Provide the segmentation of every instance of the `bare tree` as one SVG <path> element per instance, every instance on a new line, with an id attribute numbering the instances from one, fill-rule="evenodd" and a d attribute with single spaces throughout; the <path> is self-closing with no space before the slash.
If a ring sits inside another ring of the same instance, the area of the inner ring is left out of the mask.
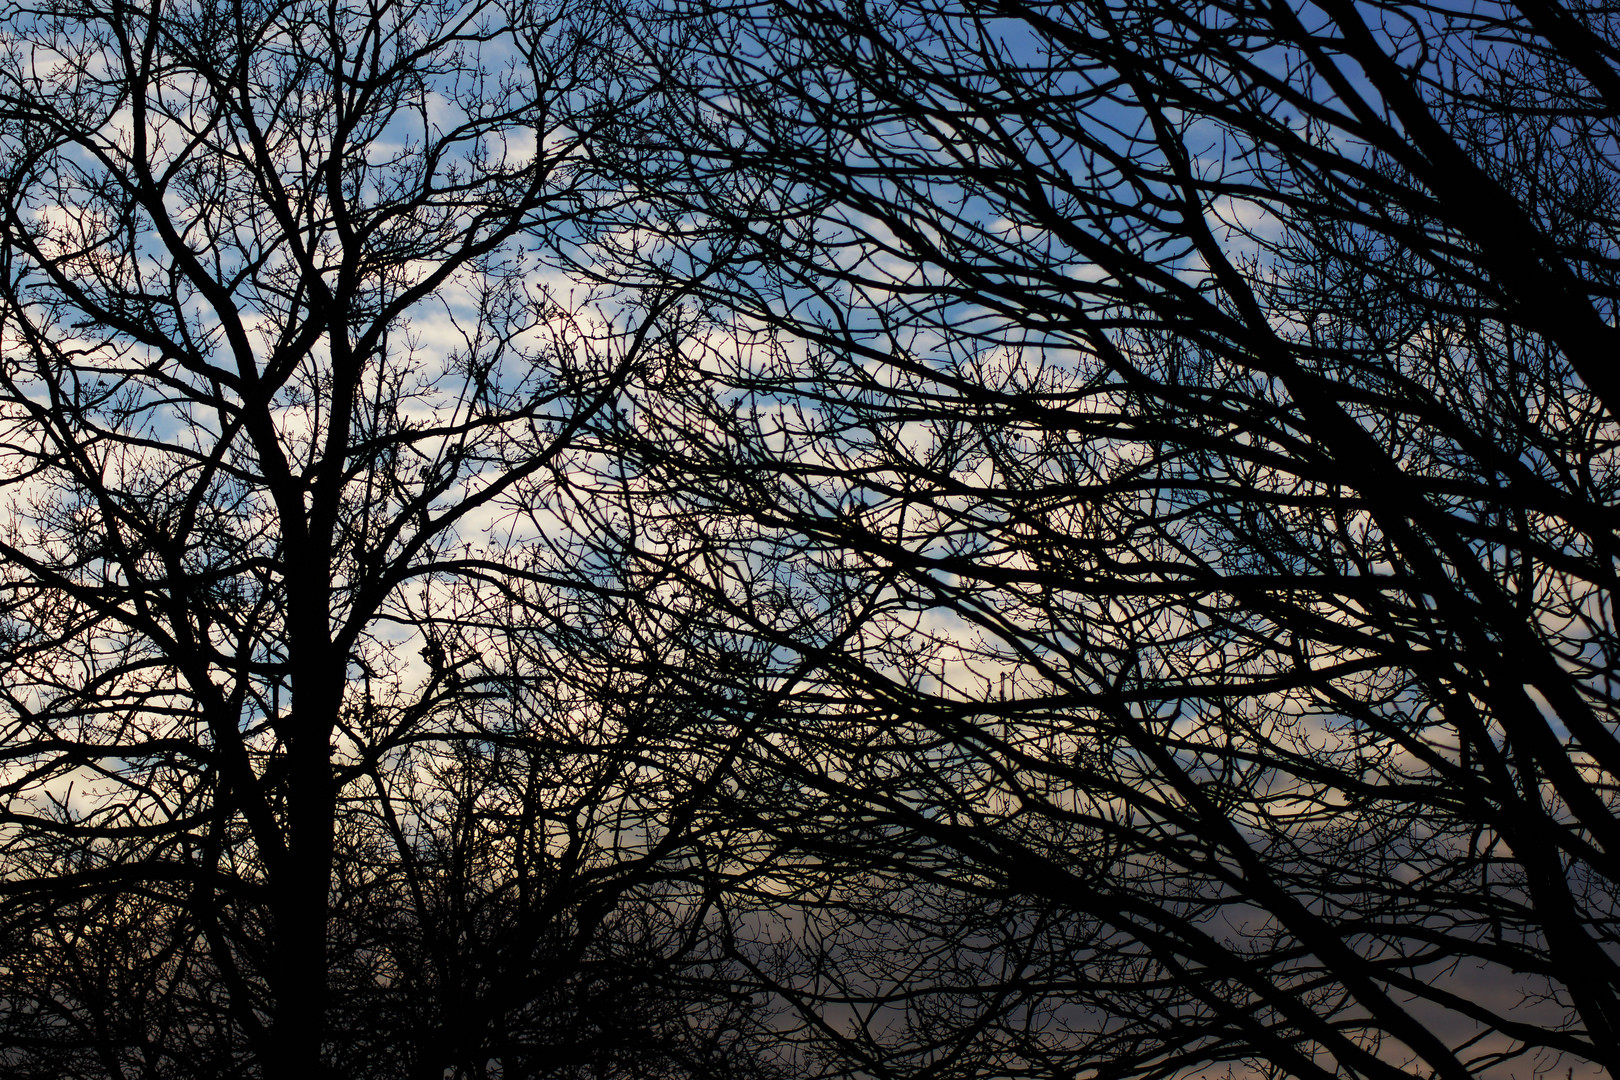
<path id="1" fill-rule="evenodd" d="M 807 1018 L 796 1034 L 863 1075 L 1177 1076 L 1228 1068 L 1302 1077 L 1526 1075 L 1555 1065 L 1618 1068 L 1615 564 L 1616 26 L 1602 5 L 1096 3 L 977 5 L 900 3 L 672 4 L 668 24 L 708 52 L 667 70 L 634 152 L 593 164 L 645 197 L 632 220 L 604 215 L 599 239 L 653 298 L 693 288 L 667 349 L 637 376 L 638 413 L 611 417 L 603 435 L 660 499 L 670 535 L 621 557 L 683 586 L 794 680 L 768 701 L 731 811 L 782 846 L 764 903 L 784 911 L 781 935 L 738 939 L 737 950 Z"/>
<path id="2" fill-rule="evenodd" d="M 725 714 L 666 707 L 650 674 L 708 631 L 626 604 L 614 566 L 591 563 L 571 520 L 570 472 L 591 457 L 590 418 L 614 408 L 646 345 L 630 324 L 548 271 L 544 251 L 569 245 L 580 209 L 614 197 L 588 185 L 578 163 L 638 103 L 623 22 L 588 4 L 152 2 L 8 4 L 0 67 L 0 622 L 0 862 L 6 934 L 0 970 L 0 1061 L 16 1076 L 461 1075 L 701 1075 L 744 1068 L 735 1044 L 748 1000 L 720 976 L 707 912 L 715 878 L 696 854 L 716 827 L 702 807 L 737 738 Z"/>

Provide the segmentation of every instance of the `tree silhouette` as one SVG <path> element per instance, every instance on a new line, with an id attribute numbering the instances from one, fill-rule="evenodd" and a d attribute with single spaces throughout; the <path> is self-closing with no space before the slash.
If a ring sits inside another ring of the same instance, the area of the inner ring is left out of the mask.
<path id="1" fill-rule="evenodd" d="M 625 601 L 613 566 L 591 563 L 569 521 L 573 460 L 590 457 L 589 418 L 614 408 L 644 349 L 632 328 L 548 271 L 544 251 L 569 244 L 577 214 L 604 198 L 578 166 L 609 126 L 638 109 L 622 21 L 588 5 L 224 3 L 9 4 L 0 67 L 0 685 L 2 695 L 0 1060 L 14 1076 L 378 1076 L 712 1074 L 749 1068 L 732 1046 L 760 1014 L 727 978 L 705 914 L 716 880 L 697 854 L 717 828 L 704 803 L 738 736 L 723 715 L 665 707 L 650 673 L 703 645 L 704 625 L 644 613 Z"/>
<path id="2" fill-rule="evenodd" d="M 1616 1066 L 1615 811 L 1615 147 L 1620 39 L 1601 5 L 1225 2 L 598 4 L 13 4 L 0 69 L 0 687 L 4 696 L 0 821 L 0 1061 L 16 1076 L 607 1075 L 1468 1077 Z"/>
<path id="3" fill-rule="evenodd" d="M 780 846 L 766 902 L 811 911 L 772 942 L 738 940 L 735 951 L 806 1018 L 793 1035 L 861 1075 L 1166 1076 L 1249 1069 L 1297 1077 L 1518 1075 L 1581 1064 L 1617 1069 L 1615 583 L 1616 32 L 1601 5 L 1159 3 L 895 3 L 671 4 L 665 25 L 704 52 L 661 70 L 657 101 L 595 166 L 644 201 L 596 224 L 618 263 L 603 278 L 657 299 L 691 289 L 630 415 L 602 429 L 678 535 L 621 555 L 708 599 L 713 617 L 795 678 L 768 706 L 729 811 Z"/>

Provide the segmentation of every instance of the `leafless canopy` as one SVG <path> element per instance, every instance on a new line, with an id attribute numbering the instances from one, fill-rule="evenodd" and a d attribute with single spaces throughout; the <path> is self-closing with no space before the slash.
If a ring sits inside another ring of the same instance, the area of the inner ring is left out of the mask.
<path id="1" fill-rule="evenodd" d="M 667 25 L 700 48 L 669 69 L 632 149 L 600 165 L 645 194 L 637 229 L 604 227 L 619 279 L 659 292 L 696 280 L 688 333 L 612 435 L 674 521 L 734 523 L 704 535 L 726 575 L 698 574 L 660 547 L 636 555 L 697 589 L 798 681 L 772 714 L 738 801 L 798 858 L 813 932 L 757 970 L 826 1021 L 801 1033 L 860 1073 L 1144 1077 L 1259 1072 L 1300 1077 L 1527 1076 L 1538 1069 L 1620 1068 L 1616 679 L 1617 159 L 1620 29 L 1605 5 L 1232 2 L 828 3 L 670 4 Z"/>
<path id="2" fill-rule="evenodd" d="M 0 684 L 0 1064 L 19 1076 L 839 1076 L 855 1078 L 1494 1077 L 1620 1069 L 1616 472 L 1620 26 L 1603 4 L 873 0 L 253 4 L 184 1 L 10 6 L 0 68 Z"/>
<path id="3" fill-rule="evenodd" d="M 0 904 L 7 929 L 0 969 L 0 1069 L 13 1076 L 444 1076 L 444 1071 L 612 1075 L 637 1068 L 700 1076 L 724 1063 L 736 989 L 716 979 L 701 911 L 709 888 L 693 848 L 712 826 L 695 811 L 733 736 L 722 718 L 668 710 L 648 688 L 652 661 L 675 663 L 688 640 L 683 624 L 627 605 L 613 569 L 576 550 L 568 484 L 592 417 L 613 408 L 641 347 L 618 315 L 549 271 L 544 252 L 569 245 L 576 214 L 613 196 L 589 189 L 577 164 L 610 124 L 638 108 L 622 21 L 585 4 L 99 2 L 7 5 L 0 55 Z"/>

